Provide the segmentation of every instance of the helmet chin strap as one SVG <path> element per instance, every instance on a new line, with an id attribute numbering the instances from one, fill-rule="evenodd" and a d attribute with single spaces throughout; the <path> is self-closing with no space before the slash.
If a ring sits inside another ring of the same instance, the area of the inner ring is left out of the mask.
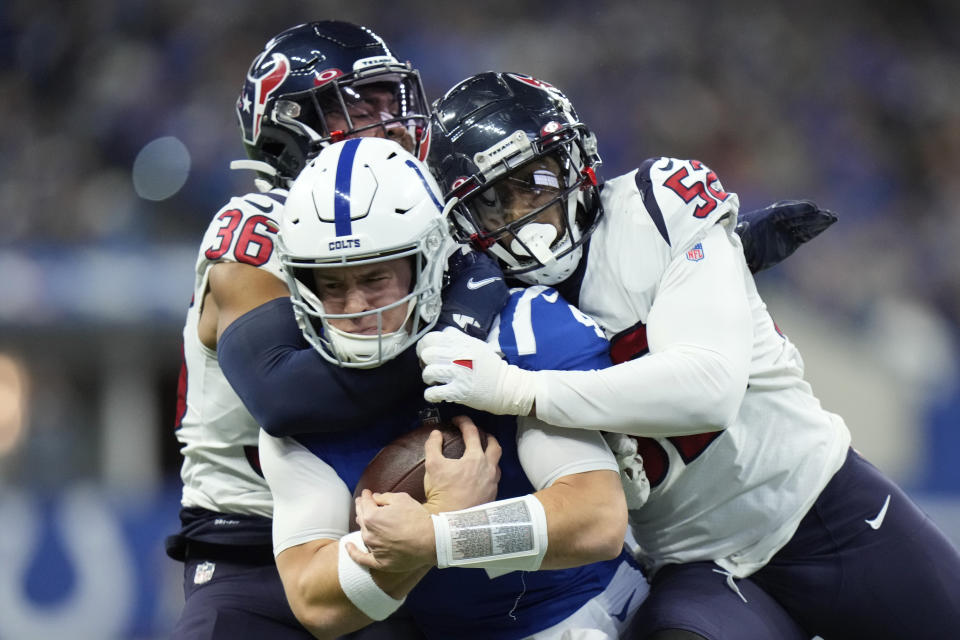
<path id="1" fill-rule="evenodd" d="M 581 252 L 579 247 L 558 259 L 551 247 L 557 235 L 557 230 L 553 225 L 541 223 L 529 223 L 519 230 L 511 242 L 510 251 L 497 243 L 487 250 L 509 267 L 519 267 L 521 263 L 516 256 L 525 257 L 531 255 L 542 265 L 526 273 L 516 274 L 516 278 L 529 284 L 555 285 L 564 280 L 575 270 L 580 260 Z M 568 233 L 564 237 L 554 249 L 559 253 L 572 243 Z"/>
<path id="2" fill-rule="evenodd" d="M 518 274 L 514 276 L 519 280 L 528 284 L 536 284 L 554 286 L 566 280 L 575 270 L 582 254 L 581 247 L 577 247 L 569 253 L 550 264 L 525 273 Z"/>
<path id="3" fill-rule="evenodd" d="M 413 296 L 407 296 L 405 317 L 399 329 L 392 332 L 383 332 L 375 335 L 355 334 L 338 329 L 325 319 L 324 324 L 331 346 L 340 360 L 355 363 L 367 363 L 371 366 L 378 366 L 401 351 L 409 334 L 408 323 L 418 302 L 417 297 Z M 370 313 L 380 313 L 374 310 Z"/>
<path id="4" fill-rule="evenodd" d="M 551 250 L 551 246 L 558 235 L 554 225 L 545 223 L 528 223 L 519 230 L 511 242 L 510 249 L 515 256 L 531 256 L 546 267 L 557 260 Z"/>
<path id="5" fill-rule="evenodd" d="M 252 170 L 273 177 L 279 176 L 276 168 L 265 162 L 256 160 L 244 159 L 231 161 L 229 166 L 231 170 Z M 259 192 L 265 193 L 271 190 L 273 187 L 272 183 L 260 177 L 254 178 L 254 183 Z"/>
<path id="6" fill-rule="evenodd" d="M 347 362 L 368 364 L 372 367 L 378 366 L 401 351 L 409 332 L 404 327 L 397 331 L 375 335 L 362 335 L 349 333 L 327 324 L 326 328 L 331 346 L 340 360 Z"/>

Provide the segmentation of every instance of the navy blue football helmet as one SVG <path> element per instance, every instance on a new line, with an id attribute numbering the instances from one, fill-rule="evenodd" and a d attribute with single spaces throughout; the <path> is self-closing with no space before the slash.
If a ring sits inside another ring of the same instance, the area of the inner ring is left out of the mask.
<path id="1" fill-rule="evenodd" d="M 377 135 L 393 139 L 420 159 L 425 159 L 429 143 L 429 108 L 418 72 L 407 63 L 399 63 L 384 41 L 369 29 L 346 22 L 330 20 L 303 24 L 287 29 L 271 39 L 252 62 L 236 106 L 245 149 L 252 160 L 266 163 L 269 167 L 259 166 L 277 184 L 283 185 L 296 177 L 309 159 L 329 143 L 351 137 Z"/>
<path id="2" fill-rule="evenodd" d="M 554 86 L 524 74 L 485 72 L 461 81 L 433 104 L 431 147 L 428 161 L 448 199 L 459 198 L 450 215 L 456 238 L 496 256 L 506 275 L 534 284 L 556 284 L 564 280 L 578 267 L 583 245 L 602 215 L 596 169 L 600 164 L 595 137 L 580 120 L 568 98 Z"/>

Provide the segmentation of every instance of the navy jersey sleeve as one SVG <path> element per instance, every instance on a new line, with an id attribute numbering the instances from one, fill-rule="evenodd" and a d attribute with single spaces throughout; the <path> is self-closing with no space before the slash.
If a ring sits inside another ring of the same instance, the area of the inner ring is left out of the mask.
<path id="1" fill-rule="evenodd" d="M 443 305 L 435 329 L 440 330 L 447 326 L 453 326 L 474 337 L 485 340 L 500 312 L 509 298 L 509 291 L 500 268 L 494 259 L 486 254 L 473 251 L 465 253 L 458 251 L 448 261 L 447 276 L 450 280 L 442 292 Z"/>
<path id="2" fill-rule="evenodd" d="M 611 365 L 608 342 L 599 326 L 590 318 L 566 302 L 555 289 L 541 286 L 533 286 L 525 289 L 512 291 L 510 300 L 500 315 L 499 346 L 507 361 L 527 370 L 587 370 L 607 368 Z"/>
<path id="3" fill-rule="evenodd" d="M 221 336 L 218 346 L 218 361 L 226 377 L 257 422 L 269 435 L 280 436 L 360 428 L 377 420 L 385 407 L 401 405 L 411 397 L 421 396 L 423 391 L 415 349 L 408 349 L 389 362 L 375 369 L 363 370 L 340 368 L 326 361 L 305 341 L 296 323 L 290 299 L 278 298 L 262 305 L 238 318 Z"/>

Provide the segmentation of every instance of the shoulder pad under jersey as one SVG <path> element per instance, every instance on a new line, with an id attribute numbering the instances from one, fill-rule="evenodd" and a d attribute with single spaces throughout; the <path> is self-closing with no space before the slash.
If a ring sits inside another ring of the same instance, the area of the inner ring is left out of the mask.
<path id="1" fill-rule="evenodd" d="M 276 189 L 266 193 L 252 193 L 239 197 L 234 197 L 216 213 L 205 233 L 198 256 L 197 273 L 201 273 L 211 264 L 218 262 L 238 262 L 265 269 L 283 279 L 280 262 L 276 252 L 276 234 L 279 228 L 279 219 L 286 197 L 286 190 Z"/>
<path id="2" fill-rule="evenodd" d="M 716 173 L 700 161 L 661 157 L 646 160 L 635 173 L 636 185 L 643 199 L 644 205 L 658 230 L 674 255 L 689 248 L 690 244 L 712 226 L 723 221 L 732 232 L 739 206 L 738 195 L 724 190 Z"/>

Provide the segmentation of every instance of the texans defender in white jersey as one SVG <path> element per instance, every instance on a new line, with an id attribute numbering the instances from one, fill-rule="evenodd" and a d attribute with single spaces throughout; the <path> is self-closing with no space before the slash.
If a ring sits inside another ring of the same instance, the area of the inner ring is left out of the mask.
<path id="1" fill-rule="evenodd" d="M 235 109 L 250 160 L 237 165 L 259 171 L 258 192 L 233 199 L 215 215 L 199 251 L 193 300 L 184 329 L 184 367 L 179 388 L 177 434 L 184 450 L 182 530 L 168 539 L 168 554 L 185 562 L 185 607 L 173 636 L 177 638 L 233 637 L 235 629 L 277 637 L 304 637 L 285 602 L 268 543 L 272 502 L 257 466 L 257 424 L 276 434 L 363 427 L 377 408 L 366 400 L 374 396 L 389 404 L 421 393 L 415 354 L 410 350 L 382 366 L 394 376 L 373 377 L 328 364 L 304 341 L 293 319 L 287 288 L 277 276 L 274 244 L 276 220 L 288 185 L 309 158 L 331 141 L 358 136 L 378 136 L 394 139 L 422 159 L 428 147 L 427 105 L 417 72 L 397 60 L 382 39 L 365 28 L 336 20 L 303 24 L 276 35 L 252 63 Z M 459 326 L 473 335 L 483 336 L 508 294 L 501 280 L 475 291 L 468 286 L 500 275 L 498 266 L 474 253 L 458 256 L 459 274 L 447 287 L 463 294 L 446 298 L 440 322 Z M 744 239 L 764 266 L 775 263 L 831 221 L 788 205 L 757 213 Z M 267 358 L 268 364 L 258 369 L 259 378 L 235 377 L 229 386 L 221 372 Z M 254 596 L 249 584 L 258 584 L 271 594 Z M 301 385 L 314 390 L 308 394 L 288 393 Z"/>
<path id="2" fill-rule="evenodd" d="M 341 429 L 364 423 L 368 403 L 352 395 L 331 403 L 310 404 L 308 414 L 302 409 L 308 400 L 295 398 L 268 416 L 250 412 L 232 388 L 218 363 L 218 350 L 233 332 L 241 349 L 247 344 L 234 321 L 254 308 L 292 322 L 293 315 L 275 247 L 275 236 L 287 186 L 309 157 L 337 138 L 375 136 L 397 139 L 411 150 L 425 155 L 427 105 L 417 72 L 398 62 L 382 40 L 366 28 L 344 22 L 326 21 L 295 26 L 272 38 L 250 66 L 236 109 L 249 159 L 237 164 L 258 171 L 261 191 L 232 199 L 215 215 L 203 239 L 196 264 L 194 294 L 183 331 L 184 365 L 179 386 L 177 436 L 183 446 L 181 531 L 167 540 L 168 555 L 185 563 L 185 606 L 173 634 L 173 638 L 312 637 L 296 620 L 286 602 L 271 551 L 272 499 L 258 464 L 257 446 L 260 426 L 278 433 L 316 429 Z M 323 388 L 349 387 L 361 394 L 365 389 L 390 403 L 420 393 L 419 380 L 400 375 L 389 385 L 367 389 L 375 381 L 326 364 L 300 337 L 294 324 L 296 354 L 289 355 L 290 377 Z M 275 384 L 288 384 L 289 377 L 273 376 Z M 416 366 L 412 356 L 406 366 Z"/>
<path id="3" fill-rule="evenodd" d="M 428 445 L 428 474 L 457 478 L 442 495 L 429 490 L 425 507 L 403 494 L 377 494 L 381 500 L 419 509 L 425 516 L 431 540 L 435 533 L 426 507 L 439 514 L 435 547 L 442 552 L 396 571 L 366 570 L 347 554 L 348 543 L 362 545 L 359 532 L 348 535 L 352 491 L 365 467 L 381 447 L 419 424 L 423 394 L 412 394 L 402 403 L 377 403 L 380 415 L 361 431 L 277 437 L 261 432 L 260 459 L 275 500 L 273 538 L 277 564 L 293 612 L 316 637 L 331 638 L 388 617 L 402 605 L 427 638 L 616 638 L 626 627 L 647 591 L 640 568 L 622 548 L 628 516 L 616 460 L 599 433 L 544 429 L 534 418 L 476 416 L 490 436 L 484 453 L 469 419 L 463 427 L 467 450 L 462 459 L 446 460 Z M 291 187 L 281 220 L 277 244 L 298 322 L 307 341 L 330 363 L 391 377 L 381 366 L 408 349 L 436 323 L 441 311 L 440 293 L 448 255 L 458 250 L 450 235 L 438 188 L 427 167 L 392 141 L 361 137 L 329 146 L 310 162 Z M 533 327 L 552 324 L 546 314 L 571 313 L 565 305 L 533 304 L 534 291 L 515 299 L 500 334 L 510 334 L 522 358 L 543 357 L 545 367 L 568 364 L 537 352 Z M 597 342 L 598 330 L 590 326 L 587 334 Z M 464 535 L 476 543 L 463 547 Z"/>
<path id="4" fill-rule="evenodd" d="M 529 371 L 506 363 L 484 342 L 449 332 L 429 333 L 418 346 L 430 401 L 453 401 L 498 414 L 531 415 L 556 426 L 611 430 L 630 436 L 617 444 L 639 556 L 652 574 L 652 592 L 638 616 L 635 638 L 739 639 L 823 636 L 827 638 L 941 638 L 947 629 L 960 629 L 960 554 L 898 486 L 850 449 L 850 434 L 841 417 L 824 410 L 804 379 L 801 355 L 774 323 L 756 289 L 736 233 L 738 198 L 724 189 L 714 172 L 701 162 L 668 158 L 649 159 L 636 170 L 599 185 L 596 141 L 564 95 L 553 86 L 522 74 L 484 73 L 461 82 L 434 105 L 431 162 L 456 205 L 452 212 L 460 238 L 495 255 L 508 275 L 526 283 L 552 284 L 604 329 L 615 366 L 595 371 Z M 770 627 L 786 610 L 800 628 Z"/>

